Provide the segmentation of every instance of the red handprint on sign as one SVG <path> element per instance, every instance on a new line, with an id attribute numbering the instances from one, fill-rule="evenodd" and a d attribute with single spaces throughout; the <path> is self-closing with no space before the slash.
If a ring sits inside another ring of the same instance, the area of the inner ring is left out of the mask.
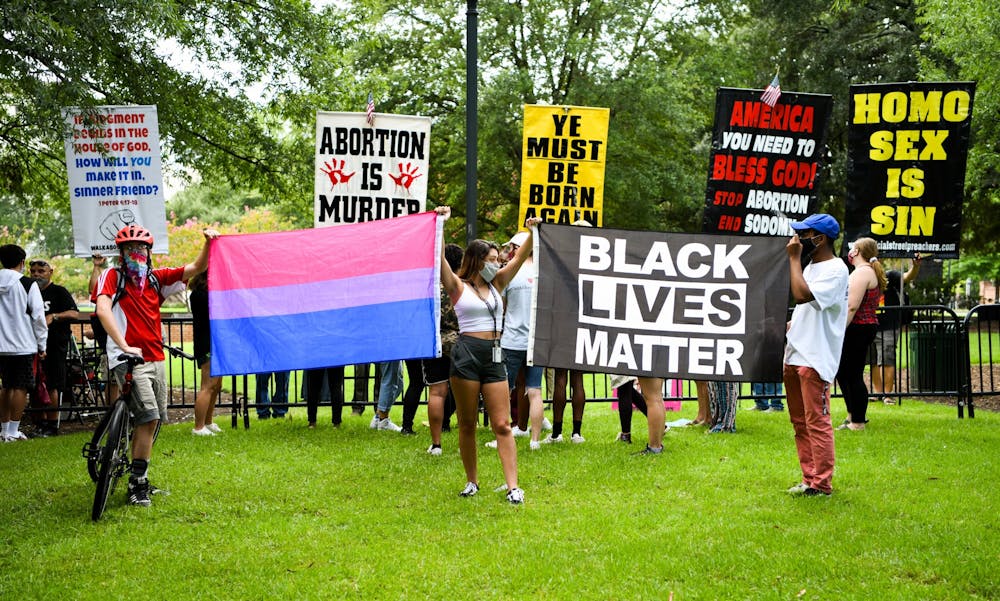
<path id="1" fill-rule="evenodd" d="M 422 175 L 417 173 L 419 167 L 410 163 L 402 164 L 404 163 L 398 163 L 399 174 L 397 175 L 390 173 L 389 176 L 397 186 L 404 188 L 408 193 L 410 188 L 410 187 L 416 179 Z"/>
<path id="2" fill-rule="evenodd" d="M 334 158 L 333 160 L 325 163 L 321 170 L 328 175 L 332 186 L 335 186 L 339 183 L 348 183 L 350 179 L 356 172 L 346 173 L 343 171 L 346 164 L 344 160 L 340 160 L 338 165 L 338 160 Z"/>

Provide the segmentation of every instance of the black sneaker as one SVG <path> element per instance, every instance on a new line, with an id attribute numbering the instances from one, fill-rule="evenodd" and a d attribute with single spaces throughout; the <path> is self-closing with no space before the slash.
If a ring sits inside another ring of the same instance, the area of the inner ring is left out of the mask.
<path id="1" fill-rule="evenodd" d="M 641 451 L 635 454 L 640 455 L 658 455 L 663 453 L 663 447 L 657 448 L 652 448 L 647 444 L 645 448 Z"/>
<path id="2" fill-rule="evenodd" d="M 150 486 L 147 478 L 130 479 L 128 485 L 128 496 L 127 501 L 129 505 L 134 505 L 148 507 L 151 505 L 150 495 Z"/>
<path id="3" fill-rule="evenodd" d="M 400 434 L 404 436 L 412 436 L 416 434 L 412 428 L 407 427 L 403 427 L 400 431 Z"/>
<path id="4" fill-rule="evenodd" d="M 831 496 L 832 492 L 825 492 L 819 489 L 810 487 L 803 492 L 803 496 L 812 497 L 816 497 L 818 496 L 823 497 L 827 497 Z"/>

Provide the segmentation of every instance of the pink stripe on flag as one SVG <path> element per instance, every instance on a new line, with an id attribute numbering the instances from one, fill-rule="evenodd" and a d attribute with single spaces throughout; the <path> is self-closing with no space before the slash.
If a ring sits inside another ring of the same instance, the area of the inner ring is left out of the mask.
<path id="1" fill-rule="evenodd" d="M 438 258 L 434 253 L 435 228 L 427 225 L 438 218 L 433 211 L 396 218 L 334 227 L 271 233 L 222 236 L 213 242 L 210 251 L 210 288 L 213 293 L 233 289 L 255 289 L 296 285 L 354 277 L 359 274 L 375 274 L 433 267 Z"/>

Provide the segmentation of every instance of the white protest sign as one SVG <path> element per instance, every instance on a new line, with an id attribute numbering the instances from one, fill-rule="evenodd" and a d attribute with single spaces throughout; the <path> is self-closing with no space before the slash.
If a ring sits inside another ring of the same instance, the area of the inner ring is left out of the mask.
<path id="1" fill-rule="evenodd" d="M 74 107 L 63 109 L 68 134 L 65 141 L 66 159 L 74 234 L 74 255 L 89 256 L 95 253 L 107 254 L 116 250 L 114 241 L 117 231 L 126 225 L 136 223 L 148 229 L 154 236 L 154 253 L 168 253 L 168 247 L 157 113 L 156 106 L 105 106 L 85 110 Z"/>
<path id="2" fill-rule="evenodd" d="M 373 126 L 366 122 L 366 113 L 343 113 L 318 111 L 317 115 L 314 208 L 314 227 L 322 227 L 350 223 L 358 223 L 421 212 L 425 211 L 429 166 L 430 118 L 376 113 Z"/>

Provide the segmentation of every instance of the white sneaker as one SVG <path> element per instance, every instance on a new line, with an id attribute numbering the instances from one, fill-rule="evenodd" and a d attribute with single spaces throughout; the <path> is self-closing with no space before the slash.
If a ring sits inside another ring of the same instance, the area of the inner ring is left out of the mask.
<path id="1" fill-rule="evenodd" d="M 198 429 L 193 429 L 192 434 L 196 436 L 215 436 L 215 433 L 214 433 L 206 427 Z"/>
<path id="2" fill-rule="evenodd" d="M 478 485 L 472 482 L 468 482 L 463 490 L 459 494 L 459 496 L 464 497 L 471 497 L 476 495 L 479 489 Z"/>
<path id="3" fill-rule="evenodd" d="M 434 456 L 438 456 L 442 455 L 442 448 L 439 446 L 434 446 L 433 444 L 427 449 L 427 454 Z"/>
<path id="4" fill-rule="evenodd" d="M 497 448 L 497 442 L 496 440 L 492 440 L 485 443 L 485 447 L 494 449 Z"/>
<path id="5" fill-rule="evenodd" d="M 554 438 L 551 434 L 541 441 L 542 444 L 562 443 L 564 440 L 561 434 L 555 437 Z"/>
<path id="6" fill-rule="evenodd" d="M 22 432 L 19 430 L 13 434 L 6 437 L 6 442 L 14 442 L 22 440 L 29 440 L 29 438 Z"/>
<path id="7" fill-rule="evenodd" d="M 585 438 L 581 435 L 577 433 L 574 433 L 571 437 L 571 441 L 574 443 L 578 444 L 583 443 L 585 442 Z"/>
<path id="8" fill-rule="evenodd" d="M 552 429 L 552 425 L 548 418 L 544 417 L 543 416 L 542 425 L 542 430 L 545 431 L 551 431 Z"/>
<path id="9" fill-rule="evenodd" d="M 513 505 L 519 505 L 524 503 L 524 493 L 522 489 L 518 488 L 514 488 L 508 492 L 506 497 L 508 502 Z"/>
<path id="10" fill-rule="evenodd" d="M 541 448 L 541 444 L 538 440 L 533 440 L 529 442 L 529 449 L 532 450 L 538 450 Z"/>
<path id="11" fill-rule="evenodd" d="M 793 495 L 799 495 L 804 494 L 809 487 L 807 484 L 800 482 L 800 483 L 788 489 L 786 493 Z"/>
<path id="12" fill-rule="evenodd" d="M 206 424 L 205 428 L 216 434 L 222 433 L 222 429 L 217 425 L 213 422 L 213 423 Z"/>
<path id="13" fill-rule="evenodd" d="M 377 430 L 384 431 L 399 432 L 403 429 L 401 427 L 393 423 L 389 417 L 387 417 L 378 421 Z"/>
<path id="14" fill-rule="evenodd" d="M 369 428 L 374 430 L 379 428 L 380 419 L 376 412 L 371 421 Z"/>
<path id="15" fill-rule="evenodd" d="M 530 437 L 530 430 L 521 430 L 516 424 L 512 429 L 512 433 L 514 437 Z"/>

